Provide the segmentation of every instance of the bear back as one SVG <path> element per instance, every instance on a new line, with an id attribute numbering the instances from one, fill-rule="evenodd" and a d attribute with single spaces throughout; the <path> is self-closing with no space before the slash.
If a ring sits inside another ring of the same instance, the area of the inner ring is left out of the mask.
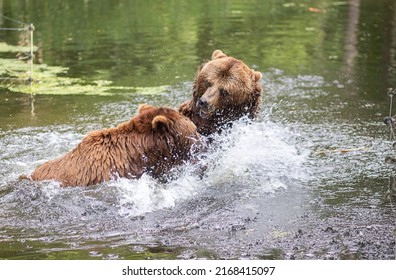
<path id="1" fill-rule="evenodd" d="M 85 186 L 100 183 L 116 177 L 139 178 L 143 173 L 147 173 L 155 177 L 159 177 L 165 174 L 173 167 L 190 159 L 193 147 L 199 142 L 196 126 L 186 117 L 172 109 L 164 107 L 156 107 L 148 105 L 141 105 L 138 110 L 138 114 L 128 121 L 120 124 L 116 127 L 89 132 L 73 150 L 58 158 L 47 162 L 35 170 L 30 177 L 34 180 L 48 180 L 53 179 L 59 181 L 62 186 Z"/>

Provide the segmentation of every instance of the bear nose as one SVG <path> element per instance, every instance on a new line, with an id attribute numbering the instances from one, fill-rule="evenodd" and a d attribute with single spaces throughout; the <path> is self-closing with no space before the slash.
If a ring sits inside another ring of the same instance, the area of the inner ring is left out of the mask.
<path id="1" fill-rule="evenodd" d="M 203 107 L 207 107 L 208 103 L 207 101 L 202 99 L 203 98 L 199 98 L 197 102 L 197 106 L 201 108 Z"/>

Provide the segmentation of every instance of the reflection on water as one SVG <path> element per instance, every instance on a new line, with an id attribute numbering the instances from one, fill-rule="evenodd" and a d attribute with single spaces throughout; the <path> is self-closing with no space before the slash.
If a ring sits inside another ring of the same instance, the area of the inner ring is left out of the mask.
<path id="1" fill-rule="evenodd" d="M 345 39 L 346 40 L 344 50 L 344 57 L 345 71 L 349 78 L 353 78 L 354 74 L 354 70 L 355 60 L 358 54 L 357 46 L 358 36 L 358 28 L 360 12 L 360 0 L 349 0 L 348 22 Z"/>
<path id="2" fill-rule="evenodd" d="M 384 159 L 388 155 L 390 144 L 382 121 L 388 110 L 387 87 L 394 87 L 395 16 L 394 1 L 300 1 L 295 3 L 276 1 L 94 1 L 28 1 L 4 1 L 0 2 L 0 13 L 35 24 L 38 50 L 37 71 L 43 82 L 54 82 L 48 95 L 36 95 L 32 115 L 29 95 L 9 90 L 12 85 L 2 82 L 0 93 L 0 258 L 33 259 L 59 258 L 70 259 L 220 258 L 303 259 L 395 259 L 395 237 L 394 180 Z M 176 107 L 190 96 L 194 75 L 199 64 L 210 56 L 214 49 L 222 49 L 263 73 L 264 103 L 261 118 L 254 123 L 237 122 L 230 131 L 218 136 L 201 161 L 207 168 L 202 178 L 193 166 L 184 166 L 173 171 L 168 182 L 164 183 L 145 176 L 138 180 L 120 179 L 89 188 L 60 188 L 56 182 L 30 182 L 18 180 L 19 175 L 29 173 L 38 165 L 71 150 L 88 131 L 117 125 L 134 115 L 140 102 Z M 1 32 L 0 40 L 17 47 L 20 36 L 11 32 Z M 0 57 L 10 63 L 15 59 L 15 51 L 0 51 Z M 107 86 L 122 88 L 122 92 L 102 94 Z M 83 88 L 90 94 L 70 95 Z M 1 21 L 0 26 L 15 26 L 13 22 Z M 97 88 L 91 86 L 97 81 L 102 81 Z"/>

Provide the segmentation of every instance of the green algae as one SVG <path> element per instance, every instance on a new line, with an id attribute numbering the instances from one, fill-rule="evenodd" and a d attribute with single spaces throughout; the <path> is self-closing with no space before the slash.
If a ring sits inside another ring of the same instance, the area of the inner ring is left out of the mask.
<path id="1" fill-rule="evenodd" d="M 103 95 L 124 94 L 155 95 L 162 94 L 169 91 L 169 86 L 140 87 L 120 86 L 113 85 L 113 82 L 105 79 L 99 79 L 92 81 L 86 81 L 80 78 L 68 77 L 67 75 L 69 68 L 60 66 L 52 66 L 45 64 L 33 64 L 33 81 L 31 85 L 29 81 L 30 75 L 30 63 L 16 58 L 0 58 L 0 77 L 1 81 L 0 86 L 14 92 L 30 94 L 61 95 Z M 4 53 L 9 52 L 13 53 L 27 51 L 26 47 L 14 46 L 0 42 L 0 53 Z"/>

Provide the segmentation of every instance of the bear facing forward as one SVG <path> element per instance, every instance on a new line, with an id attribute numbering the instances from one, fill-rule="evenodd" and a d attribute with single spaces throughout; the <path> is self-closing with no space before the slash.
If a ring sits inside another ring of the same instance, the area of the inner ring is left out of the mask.
<path id="1" fill-rule="evenodd" d="M 56 180 L 63 186 L 87 186 L 107 181 L 117 176 L 129 178 L 139 178 L 144 172 L 156 177 L 163 175 L 173 167 L 189 160 L 192 154 L 192 149 L 199 140 L 199 135 L 194 124 L 190 120 L 173 109 L 162 107 L 155 107 L 143 104 L 139 106 L 138 114 L 130 120 L 120 124 L 116 128 L 104 129 L 90 132 L 73 150 L 58 158 L 47 162 L 35 169 L 31 175 L 31 180 Z"/>
<path id="2" fill-rule="evenodd" d="M 260 113 L 262 98 L 262 88 L 259 83 L 262 76 L 260 72 L 252 70 L 242 61 L 226 55 L 221 50 L 215 50 L 212 55 L 212 59 L 199 67 L 193 86 L 193 95 L 191 99 L 181 104 L 178 110 L 184 115 L 191 119 L 197 127 L 199 134 L 208 135 L 220 131 L 223 126 L 244 116 L 254 119 Z"/>

